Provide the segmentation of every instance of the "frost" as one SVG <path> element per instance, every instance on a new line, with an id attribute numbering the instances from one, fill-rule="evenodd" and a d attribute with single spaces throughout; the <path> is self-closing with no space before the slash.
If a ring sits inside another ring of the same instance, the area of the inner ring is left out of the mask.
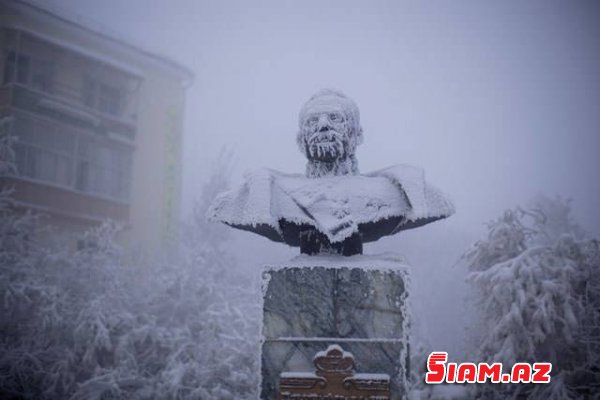
<path id="1" fill-rule="evenodd" d="M 113 239 L 119 227 L 110 222 L 79 237 L 81 248 L 76 251 L 67 251 L 66 238 L 55 232 L 44 232 L 38 217 L 30 214 L 18 215 L 11 210 L 9 192 L 0 193 L 0 308 L 0 386 L 3 398 L 85 400 L 128 399 L 255 399 L 258 379 L 257 356 L 259 311 L 254 288 L 247 284 L 247 276 L 236 271 L 236 262 L 221 244 L 227 240 L 226 227 L 206 222 L 204 216 L 209 199 L 226 184 L 225 176 L 217 174 L 205 186 L 205 198 L 201 199 L 185 231 L 181 253 L 165 261 L 140 259 L 126 255 Z M 0 147 L 0 154 L 9 151 Z"/>
<path id="2" fill-rule="evenodd" d="M 246 174 L 244 184 L 237 189 L 224 193 L 217 197 L 208 212 L 209 218 L 237 227 L 269 227 L 272 233 L 270 239 L 283 242 L 284 238 L 278 222 L 284 220 L 298 224 L 311 224 L 327 236 L 331 242 L 339 242 L 358 232 L 360 225 L 383 220 L 388 218 L 405 216 L 405 221 L 396 229 L 401 231 L 405 227 L 418 225 L 451 215 L 454 211 L 452 204 L 438 190 L 426 183 L 421 168 L 399 165 L 366 175 L 350 175 L 312 179 L 295 174 L 288 174 L 266 169 Z"/>
<path id="3" fill-rule="evenodd" d="M 360 123 L 360 114 L 357 105 L 348 97 L 339 91 L 330 89 L 323 89 L 311 97 L 303 106 L 299 115 L 299 130 L 297 134 L 297 144 L 300 150 L 308 159 L 306 170 L 306 177 L 315 178 L 329 176 L 355 175 L 359 173 L 357 161 L 355 155 L 356 148 L 363 140 L 363 132 Z"/>
<path id="4" fill-rule="evenodd" d="M 366 255 L 357 255 L 346 258 L 341 258 L 336 255 L 323 255 L 323 254 L 311 256 L 302 254 L 295 257 L 281 266 L 272 266 L 266 267 L 266 270 L 276 270 L 281 268 L 296 267 L 313 267 L 317 266 L 331 268 L 360 268 L 364 270 L 377 270 L 402 274 L 404 280 L 408 279 L 408 272 L 409 268 L 403 257 L 394 253 L 382 253 L 384 254 Z"/>
<path id="5" fill-rule="evenodd" d="M 571 218 L 569 203 L 559 199 L 540 198 L 529 208 L 508 211 L 500 218 L 488 224 L 488 238 L 476 243 L 465 255 L 471 271 L 469 278 L 476 291 L 482 319 L 481 341 L 478 351 L 480 361 L 491 362 L 498 361 L 509 367 L 516 362 L 548 361 L 554 363 L 551 386 L 501 386 L 482 386 L 482 391 L 488 398 L 504 398 L 508 395 L 526 394 L 532 399 L 563 398 L 577 398 L 600 389 L 600 375 L 598 371 L 600 348 L 600 251 L 598 241 L 585 238 L 582 231 Z"/>
<path id="6" fill-rule="evenodd" d="M 365 175 L 360 175 L 355 154 L 356 148 L 364 139 L 358 106 L 348 97 L 336 90 L 326 89 L 318 92 L 305 103 L 300 112 L 296 144 L 307 159 L 306 176 L 288 174 L 266 169 L 247 174 L 244 183 L 238 188 L 217 197 L 208 213 L 210 219 L 223 222 L 233 227 L 262 235 L 274 241 L 300 247 L 302 253 L 311 254 L 332 252 L 348 256 L 361 253 L 363 243 L 375 241 L 384 236 L 420 226 L 450 216 L 454 211 L 452 204 L 436 189 L 426 183 L 423 172 L 419 167 L 397 166 Z"/>

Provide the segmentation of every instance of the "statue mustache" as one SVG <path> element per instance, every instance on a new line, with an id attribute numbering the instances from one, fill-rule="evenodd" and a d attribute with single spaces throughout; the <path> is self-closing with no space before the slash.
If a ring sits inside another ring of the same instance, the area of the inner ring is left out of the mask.
<path id="1" fill-rule="evenodd" d="M 308 135 L 307 139 L 307 143 L 312 144 L 329 141 L 334 142 L 339 142 L 341 143 L 345 141 L 345 135 L 331 128 L 326 129 L 328 130 L 318 130 L 318 131 Z"/>
<path id="2" fill-rule="evenodd" d="M 308 144 L 307 149 L 312 157 L 325 157 L 323 156 L 340 157 L 344 152 L 344 145 L 345 135 L 334 130 L 330 129 L 328 130 L 318 131 L 308 136 L 307 143 Z"/>

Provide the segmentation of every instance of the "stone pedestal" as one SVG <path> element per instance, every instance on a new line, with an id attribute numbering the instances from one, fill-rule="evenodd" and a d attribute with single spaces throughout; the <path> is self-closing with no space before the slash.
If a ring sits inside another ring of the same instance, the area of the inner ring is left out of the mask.
<path id="1" fill-rule="evenodd" d="M 313 370 L 313 356 L 333 344 L 337 344 L 354 355 L 357 370 L 362 372 L 388 374 L 391 379 L 392 399 L 402 399 L 406 392 L 406 380 L 408 365 L 408 317 L 406 304 L 407 290 L 407 270 L 398 257 L 355 256 L 351 257 L 333 256 L 300 256 L 283 266 L 266 268 L 263 273 L 263 287 L 264 291 L 261 364 L 261 399 L 276 399 L 280 373 L 285 372 L 304 372 Z"/>

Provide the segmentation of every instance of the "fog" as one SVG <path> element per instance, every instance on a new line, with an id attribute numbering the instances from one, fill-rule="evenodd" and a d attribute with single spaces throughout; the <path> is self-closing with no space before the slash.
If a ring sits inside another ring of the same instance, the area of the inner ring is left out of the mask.
<path id="1" fill-rule="evenodd" d="M 188 214 L 222 147 L 229 147 L 235 156 L 232 183 L 239 182 L 245 169 L 267 167 L 288 172 L 304 172 L 305 160 L 295 145 L 298 111 L 311 94 L 323 87 L 337 88 L 358 102 L 365 139 L 357 154 L 362 173 L 399 163 L 424 166 L 428 180 L 453 198 L 457 211 L 450 219 L 366 246 L 366 253 L 394 249 L 404 254 L 413 267 L 415 325 L 429 341 L 450 352 L 460 347 L 465 317 L 462 306 L 465 273 L 457 261 L 467 246 L 485 234 L 484 223 L 500 215 L 504 209 L 527 203 L 539 193 L 573 199 L 574 216 L 590 234 L 600 235 L 600 182 L 598 178 L 600 139 L 600 7 L 595 2 L 533 1 L 477 2 L 317 1 L 131 1 L 54 0 L 44 3 L 103 25 L 108 31 L 150 51 L 168 56 L 192 69 L 196 79 L 187 92 L 185 119 L 183 215 Z M 238 259 L 252 268 L 288 259 L 298 252 L 244 232 L 235 235 Z"/>

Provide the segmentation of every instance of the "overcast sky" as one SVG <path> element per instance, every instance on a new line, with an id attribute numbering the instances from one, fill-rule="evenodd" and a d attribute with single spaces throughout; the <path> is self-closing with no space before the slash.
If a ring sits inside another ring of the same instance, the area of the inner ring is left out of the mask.
<path id="1" fill-rule="evenodd" d="M 360 168 L 363 173 L 401 162 L 423 166 L 430 182 L 444 190 L 456 202 L 457 214 L 446 222 L 462 229 L 481 229 L 482 222 L 496 217 L 503 209 L 525 203 L 539 192 L 573 198 L 576 215 L 587 229 L 600 235 L 600 181 L 598 177 L 600 141 L 600 6 L 589 1 L 442 1 L 430 2 L 372 1 L 251 1 L 47 0 L 49 4 L 98 22 L 136 44 L 184 63 L 197 75 L 189 93 L 185 118 L 184 205 L 188 209 L 221 146 L 232 146 L 238 159 L 233 177 L 238 180 L 244 170 L 264 166 L 290 172 L 304 172 L 304 160 L 295 144 L 298 111 L 304 100 L 321 87 L 338 88 L 354 99 L 360 107 L 366 142 L 357 150 Z"/>

